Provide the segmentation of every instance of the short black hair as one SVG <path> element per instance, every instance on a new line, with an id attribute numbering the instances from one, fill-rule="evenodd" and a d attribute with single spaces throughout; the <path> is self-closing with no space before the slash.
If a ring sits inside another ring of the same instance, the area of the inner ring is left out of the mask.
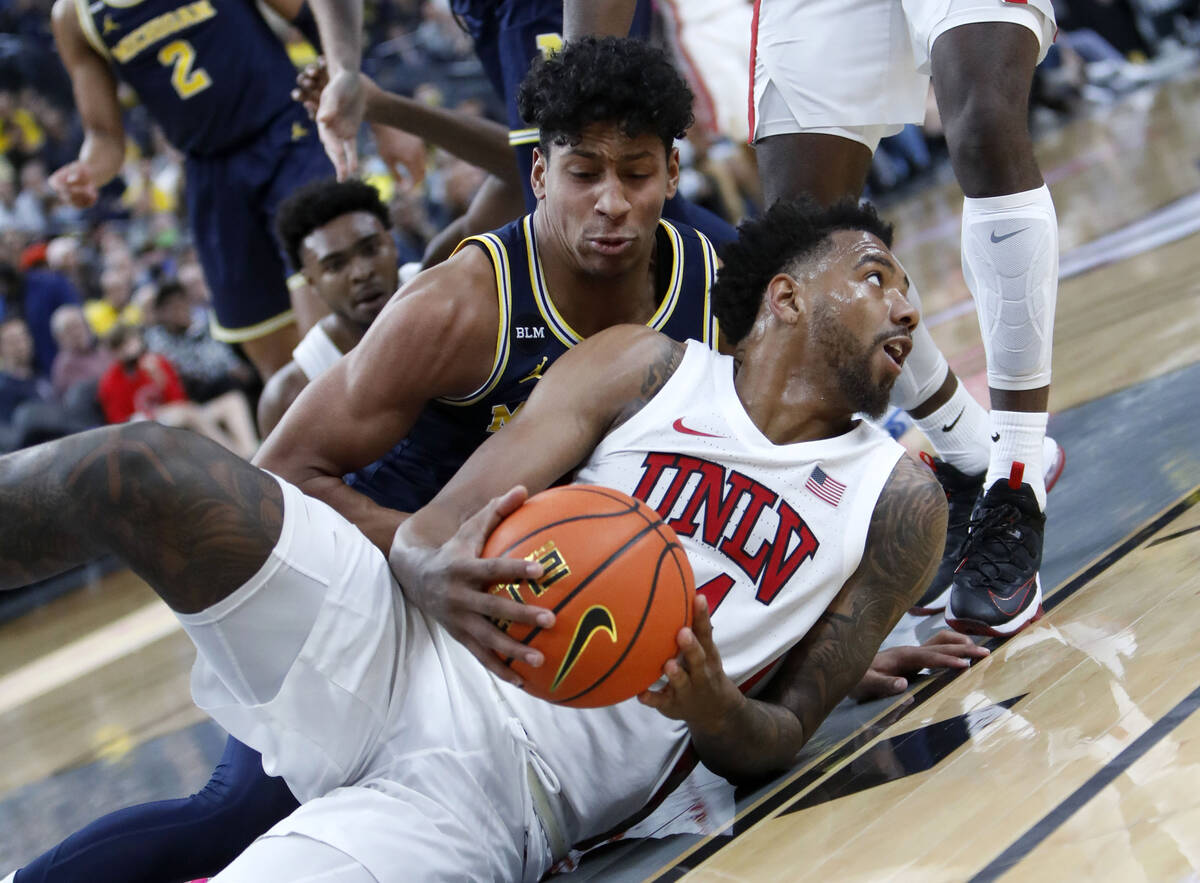
<path id="1" fill-rule="evenodd" d="M 683 136 L 693 121 L 691 90 L 663 51 L 638 39 L 610 37 L 586 37 L 568 42 L 561 51 L 536 60 L 519 87 L 517 100 L 522 119 L 540 129 L 540 144 L 544 152 L 551 143 L 577 144 L 585 128 L 594 123 L 615 123 L 626 136 L 635 137 L 648 133 L 658 136 L 669 152 L 674 140 Z"/>
<path id="2" fill-rule="evenodd" d="M 155 309 L 160 309 L 170 301 L 173 297 L 180 297 L 187 298 L 187 293 L 183 285 L 174 278 L 168 278 L 158 283 L 155 293 L 154 302 Z"/>
<path id="3" fill-rule="evenodd" d="M 375 215 L 386 230 L 391 226 L 387 208 L 374 187 L 360 180 L 337 181 L 332 178 L 309 183 L 292 193 L 280 206 L 276 214 L 276 230 L 294 272 L 301 268 L 300 250 L 304 239 L 316 229 L 340 216 L 361 211 Z"/>
<path id="4" fill-rule="evenodd" d="M 760 217 L 748 220 L 739 225 L 737 239 L 725 245 L 720 253 L 723 264 L 712 289 L 713 308 L 726 339 L 734 344 L 749 332 L 758 313 L 767 284 L 776 275 L 823 252 L 834 232 L 841 230 L 861 230 L 874 235 L 890 249 L 892 240 L 892 226 L 880 218 L 872 205 L 847 198 L 828 207 L 822 207 L 808 197 L 779 201 Z"/>

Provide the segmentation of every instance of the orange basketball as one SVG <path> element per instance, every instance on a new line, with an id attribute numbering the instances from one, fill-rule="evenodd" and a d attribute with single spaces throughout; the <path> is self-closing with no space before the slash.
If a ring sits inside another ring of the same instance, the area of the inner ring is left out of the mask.
<path id="1" fill-rule="evenodd" d="M 527 692 L 554 703 L 578 707 L 610 705 L 631 698 L 657 681 L 666 661 L 677 654 L 677 631 L 691 625 L 695 590 L 691 567 L 674 531 L 648 506 L 618 491 L 600 486 L 574 485 L 549 489 L 536 495 L 499 524 L 484 546 L 483 557 L 514 557 L 540 561 L 545 569 L 540 580 L 493 586 L 490 591 L 553 610 L 557 621 L 550 630 L 509 622 L 498 623 L 513 638 L 543 653 L 546 661 L 537 669 L 516 658 L 504 660 L 523 678 Z"/>

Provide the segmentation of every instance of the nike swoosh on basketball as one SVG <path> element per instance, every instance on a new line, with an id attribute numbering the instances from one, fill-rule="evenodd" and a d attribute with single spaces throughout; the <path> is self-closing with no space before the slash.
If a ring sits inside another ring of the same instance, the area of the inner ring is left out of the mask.
<path id="1" fill-rule="evenodd" d="M 1002 597 L 989 590 L 988 594 L 994 606 L 1005 616 L 1012 617 L 1019 612 L 1036 580 L 1036 574 L 1015 590 L 1010 596 Z"/>
<path id="2" fill-rule="evenodd" d="M 683 423 L 682 418 L 677 418 L 672 425 L 675 430 L 681 433 L 699 436 L 717 438 L 722 438 L 726 436 L 704 432 L 686 427 Z"/>
<path id="3" fill-rule="evenodd" d="M 954 427 L 957 423 L 965 411 L 965 406 L 955 418 L 952 422 L 942 427 L 942 432 L 950 432 Z"/>
<path id="4" fill-rule="evenodd" d="M 617 642 L 616 626 L 611 613 L 607 608 L 598 605 L 590 608 L 580 617 L 574 634 L 553 681 L 550 686 L 550 692 L 555 691 L 568 675 L 597 631 L 606 631 L 613 642 Z"/>
<path id="5" fill-rule="evenodd" d="M 997 237 L 995 230 L 991 232 L 990 239 L 991 243 L 999 243 L 1030 228 L 1027 227 L 1024 228 L 1020 228 L 1009 233 Z"/>

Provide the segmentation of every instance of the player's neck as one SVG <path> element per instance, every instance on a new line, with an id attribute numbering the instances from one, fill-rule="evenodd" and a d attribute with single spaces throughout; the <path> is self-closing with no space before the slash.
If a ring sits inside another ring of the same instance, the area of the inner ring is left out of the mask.
<path id="1" fill-rule="evenodd" d="M 843 434 L 854 427 L 853 415 L 828 378 L 828 369 L 807 363 L 790 353 L 785 343 L 771 340 L 769 333 L 744 342 L 739 348 L 739 364 L 734 383 L 738 397 L 748 416 L 771 442 L 781 445 L 834 437 Z"/>

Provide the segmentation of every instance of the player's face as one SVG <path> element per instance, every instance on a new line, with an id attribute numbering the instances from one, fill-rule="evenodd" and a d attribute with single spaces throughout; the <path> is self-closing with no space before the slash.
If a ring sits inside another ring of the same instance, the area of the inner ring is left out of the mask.
<path id="1" fill-rule="evenodd" d="M 827 254 L 818 259 L 813 281 L 817 295 L 811 302 L 810 336 L 833 371 L 840 391 L 854 410 L 878 417 L 886 409 L 892 387 L 911 348 L 911 332 L 918 322 L 917 312 L 907 299 L 908 279 L 898 261 L 876 236 L 860 231 L 839 231 L 832 236 L 833 243 Z"/>
<path id="2" fill-rule="evenodd" d="M 589 275 L 615 276 L 644 267 L 652 252 L 655 232 L 665 200 L 674 195 L 678 180 L 678 153 L 673 148 L 669 153 L 656 135 L 644 134 L 632 138 L 622 133 L 616 124 L 594 124 L 586 128 L 578 144 L 553 144 L 548 155 L 536 149 L 532 178 L 533 191 L 539 200 L 538 211 L 544 215 L 541 229 L 577 269 Z"/>
<path id="3" fill-rule="evenodd" d="M 356 211 L 338 217 L 316 229 L 303 240 L 301 251 L 303 273 L 318 294 L 335 313 L 364 328 L 370 325 L 398 286 L 396 247 L 390 233 L 376 216 L 366 211 Z"/>

